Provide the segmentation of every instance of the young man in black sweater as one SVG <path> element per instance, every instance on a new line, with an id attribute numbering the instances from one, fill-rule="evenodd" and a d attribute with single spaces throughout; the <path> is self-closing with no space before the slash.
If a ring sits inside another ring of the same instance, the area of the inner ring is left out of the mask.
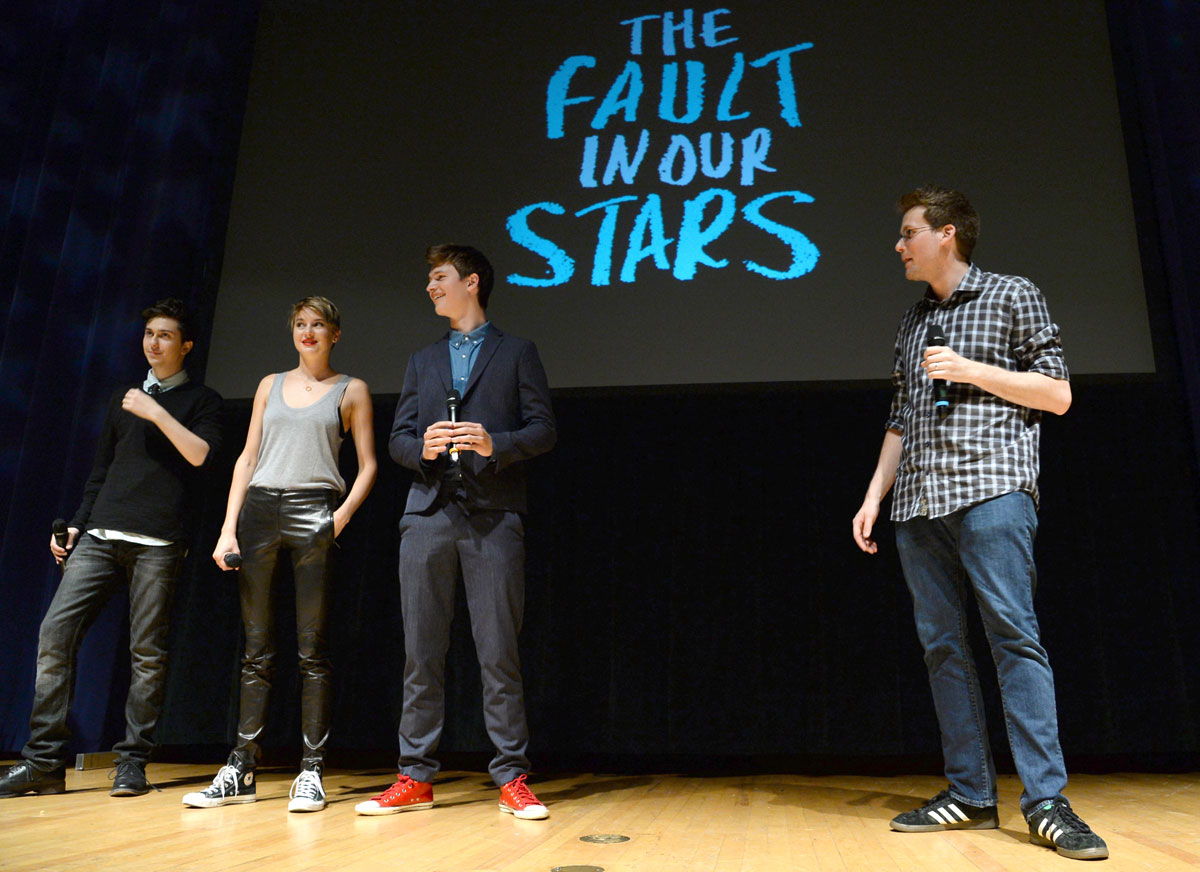
<path id="1" fill-rule="evenodd" d="M 130 609 L 131 682 L 126 704 L 127 736 L 115 746 L 117 769 L 111 796 L 143 795 L 150 789 L 144 773 L 165 689 L 170 600 L 186 551 L 185 507 L 194 471 L 214 455 L 219 445 L 221 398 L 215 391 L 189 380 L 182 363 L 194 345 L 184 306 L 179 300 L 166 299 L 141 312 L 145 322 L 142 344 L 151 371 L 140 385 L 115 392 L 109 404 L 94 463 L 79 509 L 70 523 L 64 548 L 51 537 L 50 549 L 65 571 L 40 629 L 30 740 L 22 751 L 23 760 L 0 773 L 0 797 L 64 792 L 69 732 L 67 718 L 75 681 L 76 658 L 83 637 L 111 595 L 121 586 L 128 586 Z"/>

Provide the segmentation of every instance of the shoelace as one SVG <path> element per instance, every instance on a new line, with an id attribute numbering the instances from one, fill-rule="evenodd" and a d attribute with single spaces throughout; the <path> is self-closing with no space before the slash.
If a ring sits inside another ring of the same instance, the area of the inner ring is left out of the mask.
<path id="1" fill-rule="evenodd" d="M 414 780 L 407 776 L 400 776 L 397 781 L 391 785 L 382 793 L 372 798 L 373 801 L 380 801 L 389 800 L 401 793 L 409 791 Z"/>
<path id="2" fill-rule="evenodd" d="M 239 786 L 239 774 L 236 768 L 226 763 L 217 773 L 208 791 L 219 791 L 216 795 L 223 797 L 227 795 L 237 795 Z"/>
<path id="3" fill-rule="evenodd" d="M 921 810 L 924 810 L 936 805 L 950 798 L 950 794 L 949 790 L 944 790 L 929 800 L 923 805 Z"/>
<path id="4" fill-rule="evenodd" d="M 526 775 L 522 775 L 516 778 L 508 786 L 513 799 L 520 805 L 539 805 L 541 804 L 529 787 L 525 784 Z"/>
<path id="5" fill-rule="evenodd" d="M 289 798 L 299 797 L 304 799 L 317 800 L 323 798 L 323 789 L 321 779 L 318 773 L 312 770 L 303 770 L 294 781 L 289 794 Z"/>
<path id="6" fill-rule="evenodd" d="M 145 781 L 148 787 L 156 791 L 161 792 L 161 788 L 149 781 L 142 769 L 135 764 L 126 762 L 118 764 L 116 768 L 108 773 L 108 780 L 114 781 L 121 776 L 123 771 L 131 768 L 137 770 Z"/>
<path id="7" fill-rule="evenodd" d="M 1050 819 L 1050 823 L 1057 823 L 1060 828 L 1066 832 L 1087 833 L 1092 832 L 1089 826 L 1080 819 L 1069 805 L 1060 802 L 1056 807 L 1054 816 Z"/>

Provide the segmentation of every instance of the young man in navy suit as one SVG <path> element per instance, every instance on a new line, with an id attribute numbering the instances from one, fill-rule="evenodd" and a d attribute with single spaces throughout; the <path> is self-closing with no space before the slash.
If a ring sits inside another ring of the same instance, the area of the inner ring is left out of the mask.
<path id="1" fill-rule="evenodd" d="M 415 473 L 402 522 L 399 566 L 406 656 L 398 781 L 382 794 L 355 806 L 358 813 L 376 815 L 432 807 L 432 782 L 440 766 L 434 758 L 444 722 L 444 668 L 458 574 L 462 574 L 482 679 L 485 723 L 497 752 L 488 769 L 500 790 L 499 809 L 523 819 L 545 819 L 549 812 L 526 785 L 528 740 L 517 641 L 523 615 L 524 559 L 522 514 L 526 509 L 524 461 L 552 449 L 557 436 L 545 373 L 534 343 L 503 333 L 488 321 L 486 311 L 494 270 L 483 253 L 466 245 L 433 245 L 425 254 L 430 270 L 427 291 L 437 314 L 450 320 L 449 334 L 411 356 L 388 444 L 392 459 Z M 457 401 L 454 415 L 447 407 L 450 397 Z"/>

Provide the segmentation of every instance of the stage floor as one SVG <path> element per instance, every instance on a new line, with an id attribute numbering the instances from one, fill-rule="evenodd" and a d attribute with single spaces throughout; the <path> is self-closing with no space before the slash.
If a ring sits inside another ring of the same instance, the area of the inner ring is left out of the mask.
<path id="1" fill-rule="evenodd" d="M 395 778 L 391 771 L 330 770 L 324 779 L 330 806 L 318 814 L 287 814 L 287 794 L 294 771 L 261 769 L 257 803 L 210 809 L 184 808 L 180 797 L 209 783 L 215 770 L 209 765 L 152 764 L 148 775 L 162 790 L 140 798 L 109 798 L 110 770 L 67 771 L 67 795 L 0 799 L 0 870 L 122 869 L 139 871 L 310 870 L 421 872 L 600 870 L 608 872 L 671 872 L 687 870 L 853 870 L 1063 871 L 1075 863 L 1029 843 L 1017 805 L 1020 788 L 1014 777 L 1001 778 L 1001 829 L 989 831 L 906 834 L 891 833 L 887 821 L 942 789 L 942 781 L 928 776 L 898 777 L 767 775 L 740 776 L 552 774 L 536 776 L 531 786 L 552 812 L 547 821 L 522 821 L 497 811 L 497 792 L 484 772 L 445 772 L 435 784 L 435 808 L 374 818 L 355 815 L 354 804 L 381 791 Z M 1132 774 L 1076 776 L 1068 792 L 1076 809 L 1108 843 L 1112 857 L 1099 868 L 1110 870 L 1195 870 L 1200 867 L 1200 774 Z M 580 838 L 602 833 L 629 837 L 620 843 L 585 843 Z"/>

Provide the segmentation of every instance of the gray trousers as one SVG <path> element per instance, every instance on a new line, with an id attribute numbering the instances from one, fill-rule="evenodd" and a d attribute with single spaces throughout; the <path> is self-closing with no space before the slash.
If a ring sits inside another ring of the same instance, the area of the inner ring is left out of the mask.
<path id="1" fill-rule="evenodd" d="M 524 598 L 524 528 L 518 512 L 470 511 L 454 500 L 426 515 L 406 514 L 402 518 L 399 569 L 405 640 L 404 704 L 399 729 L 399 772 L 418 781 L 431 782 L 440 768 L 434 757 L 443 729 L 445 663 L 457 581 L 461 567 L 474 640 L 481 671 L 485 725 L 497 752 L 488 768 L 497 786 L 529 771 L 527 730 L 517 641 L 522 621 Z"/>
<path id="2" fill-rule="evenodd" d="M 119 540 L 102 540 L 83 532 L 66 562 L 63 577 L 40 627 L 34 699 L 30 722 L 31 736 L 21 754 L 44 772 L 61 767 L 68 761 L 70 732 L 68 717 L 75 689 L 77 658 L 83 638 L 115 590 L 126 585 L 129 595 L 131 678 L 126 704 L 126 737 L 114 746 L 119 761 L 147 762 L 153 747 L 153 732 L 161 712 L 167 673 L 167 646 L 171 599 L 187 551 L 180 542 L 156 547 Z"/>

